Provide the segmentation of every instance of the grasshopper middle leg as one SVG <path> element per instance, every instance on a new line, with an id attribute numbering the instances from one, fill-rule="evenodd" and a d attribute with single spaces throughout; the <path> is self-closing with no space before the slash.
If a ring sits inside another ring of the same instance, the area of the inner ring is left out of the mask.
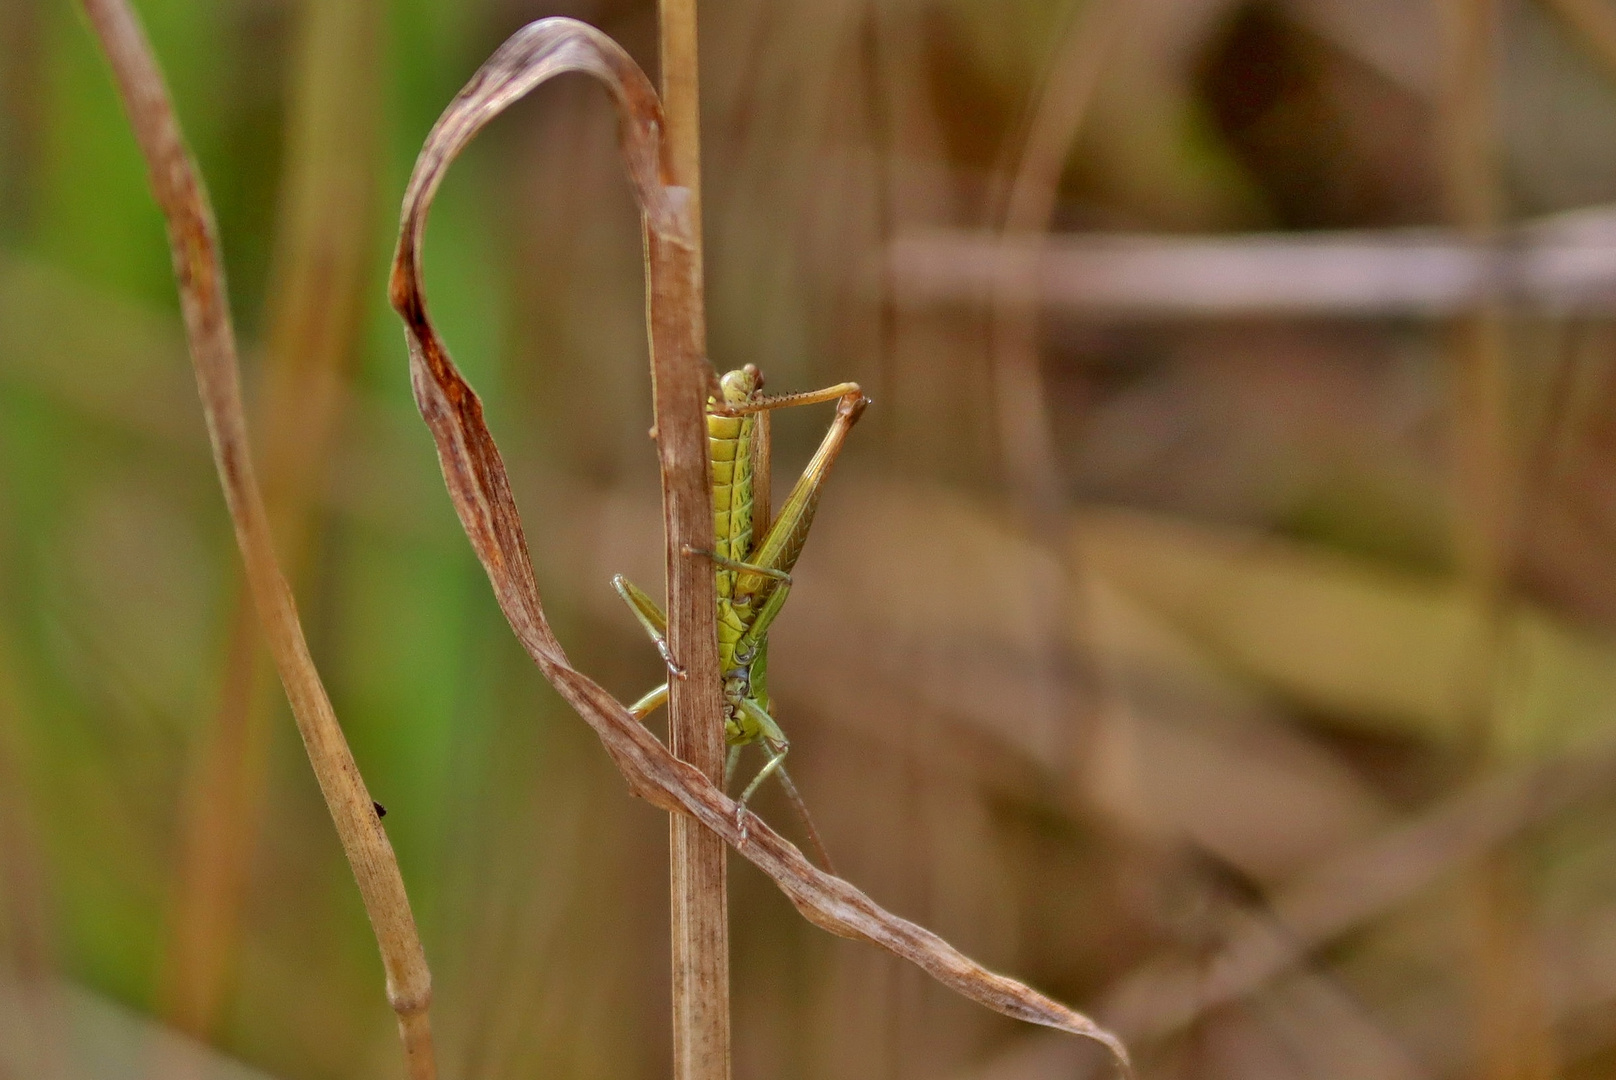
<path id="1" fill-rule="evenodd" d="M 648 634 L 672 675 L 683 680 L 687 673 L 673 658 L 667 639 L 668 624 L 666 615 L 651 597 L 620 573 L 612 578 L 612 586 L 629 607 Z"/>

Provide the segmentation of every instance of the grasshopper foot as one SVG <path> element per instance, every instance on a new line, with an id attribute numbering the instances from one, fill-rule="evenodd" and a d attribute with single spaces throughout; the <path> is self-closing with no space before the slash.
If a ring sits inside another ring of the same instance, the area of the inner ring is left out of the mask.
<path id="1" fill-rule="evenodd" d="M 658 640 L 656 644 L 659 653 L 664 660 L 668 670 L 673 677 L 682 681 L 688 678 L 688 674 L 685 668 L 676 662 L 664 640 Z"/>

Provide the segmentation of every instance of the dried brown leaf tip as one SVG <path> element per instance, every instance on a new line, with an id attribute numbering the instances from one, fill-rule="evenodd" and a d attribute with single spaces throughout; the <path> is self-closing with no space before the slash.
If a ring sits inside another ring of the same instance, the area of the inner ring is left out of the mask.
<path id="1" fill-rule="evenodd" d="M 1005 1015 L 1097 1040 L 1127 1072 L 1127 1054 L 1119 1039 L 1086 1017 L 1007 977 L 989 972 L 930 931 L 886 911 L 847 881 L 819 870 L 789 843 L 691 766 L 679 760 L 604 689 L 572 666 L 546 620 L 503 461 L 485 424 L 478 397 L 453 363 L 428 314 L 421 273 L 421 242 L 430 202 L 449 164 L 477 131 L 518 98 L 557 74 L 582 71 L 601 81 L 617 107 L 622 154 L 641 208 L 648 242 L 648 291 L 654 299 L 677 295 L 689 284 L 659 279 L 658 248 L 689 246 L 679 189 L 663 185 L 660 105 L 648 78 L 618 45 L 599 31 L 572 19 L 551 18 L 528 25 L 503 45 L 450 104 L 426 140 L 404 199 L 400 239 L 391 280 L 392 302 L 405 322 L 416 401 L 436 441 L 442 471 L 455 508 L 514 632 L 549 681 L 595 731 L 635 794 L 668 811 L 691 815 L 773 879 L 807 919 L 833 933 L 870 942 L 914 963 L 947 987 Z M 705 362 L 685 364 L 677 375 L 691 381 L 680 401 L 703 403 L 712 372 Z M 663 472 L 687 468 L 659 413 Z M 699 416 L 691 416 L 680 427 L 700 430 Z"/>

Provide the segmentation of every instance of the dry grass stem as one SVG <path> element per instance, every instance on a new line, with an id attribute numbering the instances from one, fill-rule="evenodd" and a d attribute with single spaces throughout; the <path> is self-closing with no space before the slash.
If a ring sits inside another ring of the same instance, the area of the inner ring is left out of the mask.
<path id="1" fill-rule="evenodd" d="M 700 229 L 701 167 L 700 105 L 697 22 L 697 0 L 658 0 L 662 107 L 669 182 L 688 189 L 690 201 L 691 241 L 697 253 L 697 265 L 699 271 L 702 240 Z"/>
<path id="2" fill-rule="evenodd" d="M 241 399 L 236 348 L 212 212 L 174 116 L 160 70 L 135 15 L 124 0 L 85 0 L 85 10 L 106 54 L 148 168 L 152 189 L 166 220 L 194 368 L 215 461 L 257 610 L 306 748 L 371 920 L 386 971 L 388 999 L 399 1020 L 411 1080 L 429 1080 L 436 1075 L 427 1015 L 431 994 L 430 977 L 395 857 L 307 649 L 291 595 L 276 558 L 268 518 L 254 472 Z"/>
<path id="3" fill-rule="evenodd" d="M 545 616 L 503 461 L 484 422 L 480 401 L 454 364 L 428 317 L 421 273 L 421 247 L 429 205 L 449 164 L 482 126 L 528 91 L 560 73 L 585 72 L 601 80 L 618 108 L 620 141 L 629 177 L 643 212 L 659 441 L 671 551 L 685 538 L 711 534 L 703 407 L 714 374 L 699 353 L 690 352 L 696 328 L 674 326 L 693 282 L 689 218 L 685 193 L 667 184 L 659 100 L 644 73 L 605 34 L 576 21 L 556 18 L 528 25 L 504 44 L 451 103 L 427 139 L 406 193 L 392 283 L 392 299 L 406 324 L 417 403 L 434 437 L 449 495 L 513 631 L 549 681 L 592 727 L 635 794 L 670 812 L 689 815 L 769 875 L 808 920 L 836 934 L 870 942 L 914 963 L 954 991 L 1008 1016 L 1095 1039 L 1126 1065 L 1121 1042 L 1084 1016 L 1008 978 L 989 972 L 925 929 L 884 910 L 850 883 L 819 870 L 764 822 L 725 794 L 706 772 L 674 756 L 609 693 L 571 665 Z M 691 625 L 713 614 L 711 569 L 692 558 L 670 557 L 671 592 Z M 673 641 L 676 657 L 690 672 L 685 691 L 712 695 L 711 712 L 716 730 L 718 684 L 711 629 L 704 640 Z M 679 592 L 685 573 L 703 575 L 706 588 Z"/>
<path id="4" fill-rule="evenodd" d="M 345 396 L 345 372 L 354 355 L 375 236 L 375 140 L 367 137 L 376 122 L 378 45 L 374 0 L 335 0 L 303 7 L 299 49 L 289 84 L 294 100 L 283 181 L 285 211 L 277 228 L 276 277 L 269 304 L 271 329 L 265 357 L 266 379 L 255 422 L 261 437 L 262 484 L 287 578 L 297 587 L 318 541 L 312 503 L 324 484 Z M 169 1023 L 203 1039 L 212 1034 L 224 1007 L 266 792 L 267 739 L 280 693 L 257 624 L 251 593 L 243 583 L 235 597 L 216 718 L 200 749 L 186 813 L 180 875 L 165 966 L 164 1006 Z"/>
<path id="5" fill-rule="evenodd" d="M 706 469 L 685 468 L 678 478 L 667 466 L 690 445 L 692 413 L 687 391 L 698 390 L 704 401 L 705 332 L 701 200 L 700 107 L 696 0 L 659 0 L 659 29 L 666 180 L 684 191 L 686 234 L 671 244 L 649 233 L 646 242 L 652 279 L 669 281 L 674 292 L 652 290 L 650 298 L 651 342 L 657 425 L 664 447 L 663 478 L 670 642 L 676 656 L 692 655 L 699 686 L 675 683 L 671 689 L 669 724 L 671 751 L 716 782 L 722 777 L 724 749 L 718 699 L 710 691 L 719 676 L 717 655 L 712 654 L 710 679 L 706 646 L 690 647 L 715 635 L 714 575 L 682 553 L 687 547 L 712 548 L 711 499 Z M 675 1080 L 728 1080 L 731 1074 L 727 881 L 725 847 L 720 839 L 684 814 L 670 815 L 671 994 Z M 705 428 L 699 433 L 705 456 Z"/>

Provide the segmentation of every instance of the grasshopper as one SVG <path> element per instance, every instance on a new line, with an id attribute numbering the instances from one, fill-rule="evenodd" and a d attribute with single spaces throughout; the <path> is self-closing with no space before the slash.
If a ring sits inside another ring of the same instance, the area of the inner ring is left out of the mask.
<path id="1" fill-rule="evenodd" d="M 725 740 L 729 748 L 724 785 L 731 783 L 743 747 L 759 743 L 769 758 L 740 795 L 743 806 L 770 775 L 776 776 L 825 858 L 801 799 L 784 766 L 790 743 L 772 714 L 767 684 L 768 630 L 787 599 L 792 585 L 790 573 L 800 555 L 826 480 L 848 434 L 870 402 L 852 382 L 810 392 L 765 397 L 759 370 L 751 364 L 723 375 L 708 402 L 707 417 L 716 550 L 686 552 L 709 558 L 715 566 L 718 612 L 718 642 L 723 685 Z M 772 410 L 832 401 L 838 402 L 835 418 L 816 452 L 772 521 L 770 513 L 771 446 L 770 423 Z M 655 601 L 621 574 L 612 583 L 651 638 L 674 677 L 684 677 L 667 644 L 667 618 Z M 630 709 L 641 720 L 668 701 L 666 681 L 639 699 Z"/>

